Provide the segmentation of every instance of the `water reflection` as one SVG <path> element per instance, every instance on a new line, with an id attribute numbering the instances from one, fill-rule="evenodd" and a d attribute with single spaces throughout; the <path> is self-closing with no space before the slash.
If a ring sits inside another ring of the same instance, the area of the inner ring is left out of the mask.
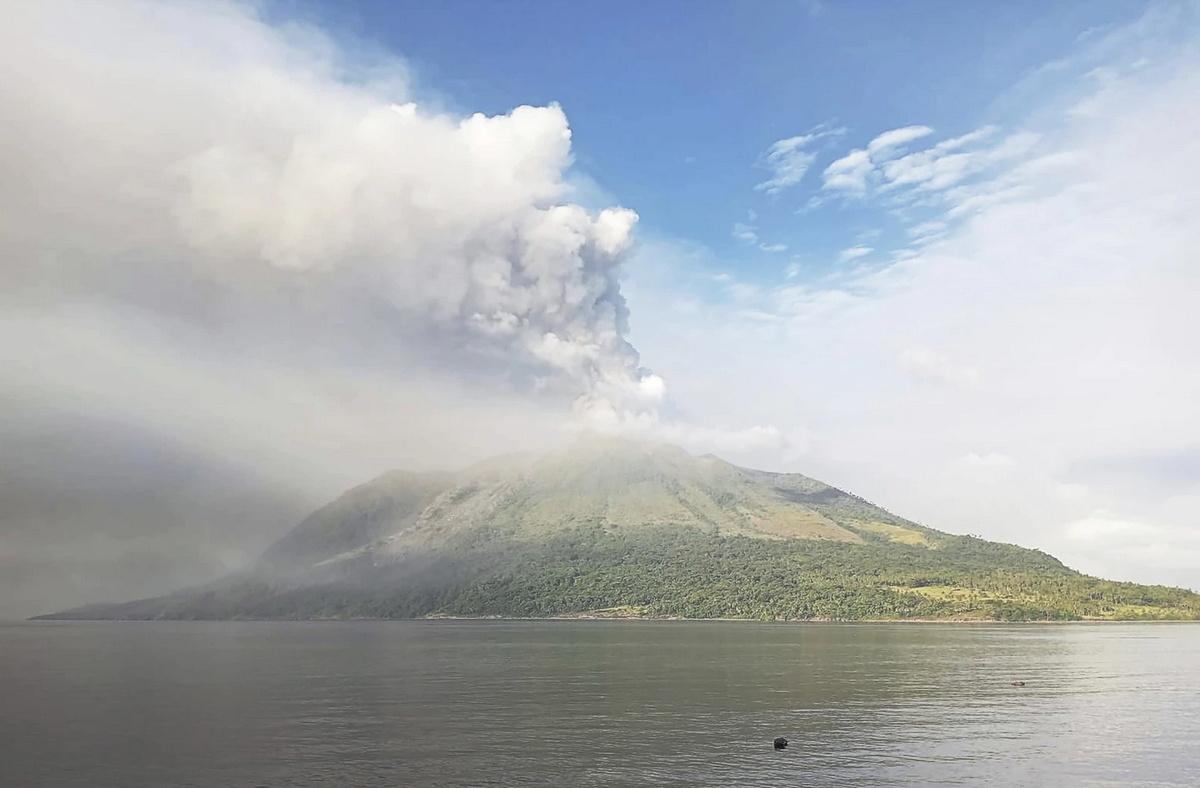
<path id="1" fill-rule="evenodd" d="M 1200 732 L 1200 627 L 1185 625 L 788 625 L 667 622 L 438 622 L 312 623 L 43 623 L 0 626 L 0 689 L 7 704 L 0 723 L 0 784 L 377 785 L 777 785 L 1130 783 L 1194 785 L 1200 764 L 1192 748 Z M 780 734 L 792 740 L 788 750 L 774 751 L 771 740 Z"/>

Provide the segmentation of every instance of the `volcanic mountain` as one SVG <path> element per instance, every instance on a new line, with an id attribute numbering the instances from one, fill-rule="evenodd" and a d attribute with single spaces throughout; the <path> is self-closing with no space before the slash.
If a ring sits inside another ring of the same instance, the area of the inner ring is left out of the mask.
<path id="1" fill-rule="evenodd" d="M 672 446 L 595 439 L 543 456 L 503 456 L 457 472 L 389 472 L 348 492 L 312 514 L 267 550 L 254 566 L 215 583 L 150 599 L 75 608 L 45 618 L 150 619 L 265 619 L 465 617 L 657 617 L 798 620 L 946 619 L 1064 620 L 1071 619 L 1200 619 L 1200 596 L 1180 589 L 1104 581 L 1075 572 L 1044 552 L 937 531 L 898 517 L 860 498 L 808 477 L 740 468 L 711 455 L 697 457 Z"/>

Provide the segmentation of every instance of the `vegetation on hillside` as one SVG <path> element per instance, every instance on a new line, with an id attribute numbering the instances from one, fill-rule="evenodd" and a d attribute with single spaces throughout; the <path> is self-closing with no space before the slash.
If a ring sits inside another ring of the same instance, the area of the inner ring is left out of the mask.
<path id="1" fill-rule="evenodd" d="M 457 539 L 442 550 L 387 567 L 376 567 L 350 580 L 294 588 L 251 579 L 157 599 L 73 612 L 74 617 L 173 618 L 410 618 L 430 616 L 552 617 L 580 615 L 783 620 L 883 620 L 919 619 L 1041 621 L 1143 619 L 1200 619 L 1200 596 L 1180 589 L 1104 581 L 1072 571 L 1044 553 L 969 537 L 945 536 L 938 550 L 880 539 L 860 544 L 818 540 L 765 540 L 680 527 L 612 528 L 598 524 L 578 526 L 532 542 L 498 534 Z"/>
<path id="2" fill-rule="evenodd" d="M 1178 589 L 1104 581 L 1069 570 L 1044 553 L 967 537 L 948 537 L 942 549 L 932 550 L 883 540 L 860 545 L 818 540 L 764 540 L 674 528 L 614 530 L 593 526 L 562 532 L 514 557 L 511 564 L 453 591 L 435 612 L 451 615 L 554 616 L 623 607 L 648 615 L 695 618 L 808 619 L 862 620 L 867 619 L 941 618 L 1025 620 L 1200 618 L 1200 596 Z"/>
<path id="3" fill-rule="evenodd" d="M 1200 619 L 1200 596 L 1178 589 L 1103 581 L 1074 572 L 1046 553 L 967 536 L 954 536 L 907 521 L 863 499 L 808 477 L 739 468 L 712 456 L 694 457 L 677 448 L 599 439 L 544 458 L 500 458 L 457 473 L 389 473 L 347 492 L 300 523 L 244 574 L 204 587 L 146 600 L 70 610 L 59 617 L 106 618 L 272 618 L 478 616 L 539 617 L 584 615 L 783 620 L 951 619 L 984 620 Z"/>

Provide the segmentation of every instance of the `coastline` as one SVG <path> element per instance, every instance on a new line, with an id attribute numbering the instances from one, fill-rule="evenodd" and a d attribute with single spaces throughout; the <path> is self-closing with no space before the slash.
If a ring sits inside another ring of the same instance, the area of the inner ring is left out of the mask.
<path id="1" fill-rule="evenodd" d="M 945 624 L 960 625 L 1081 625 L 1104 624 L 1200 624 L 1200 619 L 1079 619 L 1057 620 L 1044 619 L 1014 620 L 970 618 L 907 618 L 847 619 L 825 618 L 790 619 L 719 618 L 692 618 L 673 616 L 650 616 L 640 615 L 622 616 L 579 614 L 541 617 L 434 615 L 412 618 L 348 617 L 276 618 L 160 618 L 150 619 L 128 618 L 74 618 L 43 615 L 5 621 L 1 623 L 68 622 L 113 622 L 136 623 L 169 622 L 250 622 L 275 623 L 364 622 L 626 622 L 651 623 L 729 623 L 799 625 L 813 624 L 859 625 L 900 624 L 927 625 Z"/>
<path id="2" fill-rule="evenodd" d="M 1017 620 L 968 618 L 903 618 L 847 619 L 825 618 L 788 619 L 720 618 L 692 618 L 672 616 L 610 616 L 581 614 L 577 615 L 537 617 L 479 616 L 428 616 L 418 619 L 339 619 L 344 620 L 411 620 L 434 621 L 590 621 L 674 622 L 745 623 L 802 625 L 807 624 L 929 624 L 983 625 L 1072 624 L 1127 624 L 1131 623 L 1148 624 L 1200 624 L 1200 619 L 1080 619 L 1058 620 L 1041 619 Z"/>

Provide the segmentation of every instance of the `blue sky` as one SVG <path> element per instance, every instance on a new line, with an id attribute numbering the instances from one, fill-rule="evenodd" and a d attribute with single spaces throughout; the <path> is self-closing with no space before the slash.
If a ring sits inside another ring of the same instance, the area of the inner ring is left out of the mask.
<path id="1" fill-rule="evenodd" d="M 820 189 L 823 167 L 887 129 L 917 124 L 933 127 L 930 143 L 993 124 L 1008 132 L 1028 108 L 1016 88 L 1039 68 L 1078 48 L 1081 37 L 1130 22 L 1145 10 L 1140 2 L 1094 2 L 752 3 L 680 2 L 590 4 L 539 2 L 391 3 L 284 5 L 277 10 L 319 20 L 328 28 L 373 42 L 410 62 L 419 88 L 462 112 L 503 113 L 520 104 L 561 103 L 571 123 L 577 167 L 642 216 L 640 233 L 699 242 L 745 279 L 771 279 L 797 261 L 803 276 L 819 276 L 835 266 L 842 250 L 869 246 L 877 251 L 866 260 L 879 260 L 905 240 L 895 219 L 877 206 L 849 199 L 797 214 Z M 845 130 L 810 147 L 816 156 L 803 181 L 772 196 L 753 189 L 771 176 L 762 159 L 772 143 L 822 127 Z M 734 237 L 737 223 L 754 227 L 757 245 Z M 787 251 L 762 250 L 784 244 Z"/>

